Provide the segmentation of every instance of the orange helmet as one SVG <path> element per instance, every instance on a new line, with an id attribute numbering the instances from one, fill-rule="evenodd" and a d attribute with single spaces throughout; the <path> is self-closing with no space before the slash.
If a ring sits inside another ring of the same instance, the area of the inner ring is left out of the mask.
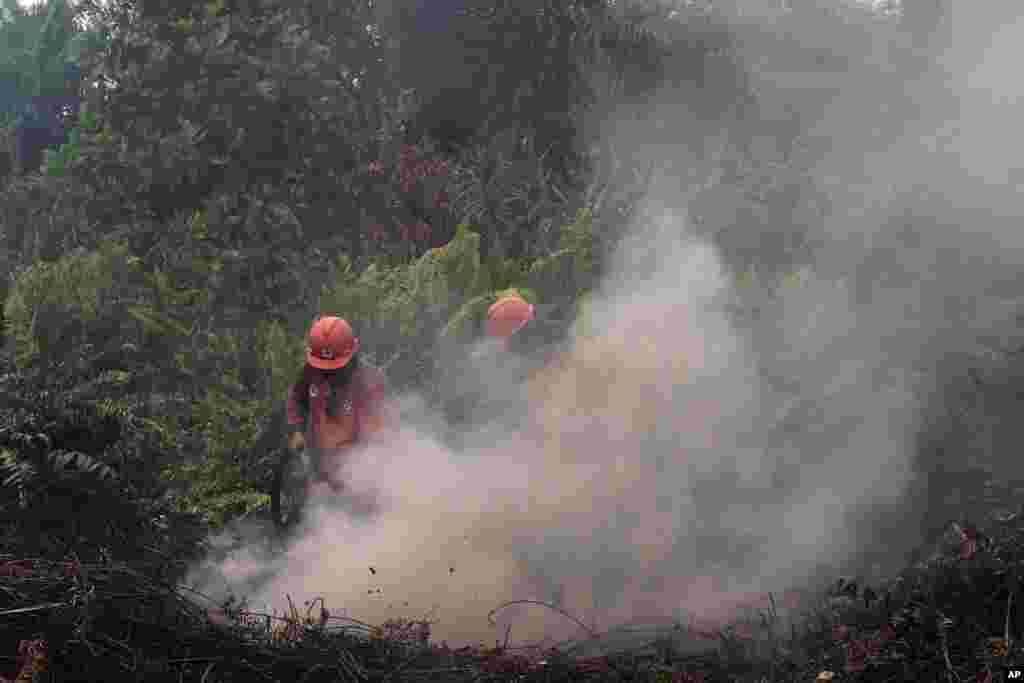
<path id="1" fill-rule="evenodd" d="M 313 367 L 325 370 L 334 370 L 344 367 L 358 350 L 359 342 L 348 322 L 338 317 L 328 316 L 316 319 L 308 335 L 307 363 Z"/>
<path id="2" fill-rule="evenodd" d="M 490 337 L 507 338 L 522 328 L 534 318 L 534 307 L 519 296 L 511 295 L 499 298 L 489 309 L 487 315 L 487 332 Z"/>

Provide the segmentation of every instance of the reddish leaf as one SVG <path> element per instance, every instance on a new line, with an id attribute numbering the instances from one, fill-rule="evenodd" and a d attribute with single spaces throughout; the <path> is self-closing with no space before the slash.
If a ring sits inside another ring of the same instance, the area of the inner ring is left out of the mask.
<path id="1" fill-rule="evenodd" d="M 852 658 L 852 657 L 847 660 L 845 667 L 845 671 L 849 673 L 860 672 L 864 671 L 867 668 L 866 659 L 862 658 Z"/>
<path id="2" fill-rule="evenodd" d="M 64 575 L 69 578 L 77 578 L 81 573 L 81 565 L 77 559 L 63 563 Z"/>
<path id="3" fill-rule="evenodd" d="M 432 232 L 431 226 L 423 221 L 420 221 L 413 226 L 412 231 L 412 238 L 419 242 L 423 242 L 429 240 Z"/>
<path id="4" fill-rule="evenodd" d="M 705 679 L 702 673 L 696 672 L 691 673 L 683 671 L 677 671 L 672 676 L 671 683 L 704 683 Z"/>
<path id="5" fill-rule="evenodd" d="M 448 192 L 442 190 L 434 193 L 433 202 L 434 208 L 442 210 L 447 210 L 450 204 Z"/>
<path id="6" fill-rule="evenodd" d="M 425 176 L 436 177 L 446 177 L 449 172 L 449 168 L 448 161 L 437 159 L 423 161 L 420 165 L 418 170 Z"/>
<path id="7" fill-rule="evenodd" d="M 744 623 L 740 623 L 735 626 L 735 633 L 737 638 L 744 640 L 750 640 L 754 638 L 754 632 L 751 625 Z"/>
<path id="8" fill-rule="evenodd" d="M 832 636 L 833 640 L 841 642 L 846 641 L 850 638 L 850 630 L 848 626 L 844 625 L 835 625 L 832 630 Z"/>
<path id="9" fill-rule="evenodd" d="M 44 639 L 36 639 L 32 640 L 20 640 L 18 645 L 17 652 L 19 656 L 31 657 L 40 657 L 46 655 L 47 645 Z"/>
<path id="10" fill-rule="evenodd" d="M 493 653 L 488 655 L 480 667 L 486 672 L 493 674 L 525 674 L 531 667 L 531 663 L 529 659 L 521 655 L 501 654 L 495 654 Z"/>
<path id="11" fill-rule="evenodd" d="M 8 562 L 4 564 L 0 565 L 0 577 L 22 578 L 31 576 L 32 572 L 31 566 L 31 562 L 27 560 L 17 560 Z"/>
<path id="12" fill-rule="evenodd" d="M 574 663 L 578 673 L 600 673 L 612 670 L 605 657 L 592 657 L 578 660 Z"/>
<path id="13" fill-rule="evenodd" d="M 698 639 L 706 639 L 717 640 L 720 635 L 721 624 L 714 620 L 706 618 L 699 618 L 691 621 L 689 628 L 690 632 Z"/>
<path id="14" fill-rule="evenodd" d="M 224 610 L 220 608 L 208 608 L 206 612 L 210 622 L 222 626 L 226 626 L 230 623 Z"/>
<path id="15" fill-rule="evenodd" d="M 866 641 L 858 640 L 849 642 L 847 649 L 847 656 L 846 671 L 851 672 L 862 671 L 866 668 L 867 660 L 870 655 L 870 646 Z"/>
<path id="16" fill-rule="evenodd" d="M 384 239 L 385 235 L 385 229 L 383 225 L 376 223 L 369 225 L 366 231 L 366 236 L 373 241 L 379 241 Z"/>
<path id="17" fill-rule="evenodd" d="M 418 151 L 416 147 L 412 145 L 402 145 L 399 152 L 400 158 L 404 161 L 409 161 L 414 159 L 417 157 Z"/>
<path id="18" fill-rule="evenodd" d="M 892 625 L 887 623 L 880 628 L 879 635 L 879 641 L 886 642 L 896 638 L 897 634 L 896 630 Z"/>

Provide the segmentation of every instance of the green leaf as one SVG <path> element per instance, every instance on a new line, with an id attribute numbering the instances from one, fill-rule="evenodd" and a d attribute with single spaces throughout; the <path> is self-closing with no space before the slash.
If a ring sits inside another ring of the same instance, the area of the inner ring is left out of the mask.
<path id="1" fill-rule="evenodd" d="M 75 317 L 88 320 L 96 316 L 104 293 L 114 286 L 114 276 L 118 261 L 124 258 L 127 252 L 115 243 L 104 243 L 98 250 L 81 254 L 73 254 L 52 262 L 40 262 L 20 273 L 15 280 L 4 305 L 4 316 L 15 343 L 15 359 L 18 367 L 26 367 L 39 353 L 42 330 L 37 327 L 37 312 L 49 307 L 71 311 L 73 315 L 65 318 L 70 321 Z M 53 328 L 49 332 L 59 337 L 60 329 Z"/>
<path id="2" fill-rule="evenodd" d="M 163 448 L 172 449 L 177 445 L 177 429 L 172 418 L 154 418 L 144 417 L 139 420 L 141 424 L 158 437 Z"/>
<path id="3" fill-rule="evenodd" d="M 81 110 L 79 116 L 79 126 L 84 129 L 90 132 L 95 132 L 98 127 L 98 118 L 94 111 Z"/>
<path id="4" fill-rule="evenodd" d="M 183 352 L 175 352 L 174 359 L 177 366 L 181 371 L 188 375 L 193 375 L 193 367 L 192 360 L 189 353 Z"/>
<path id="5" fill-rule="evenodd" d="M 143 324 L 145 331 L 159 335 L 176 335 L 188 337 L 192 335 L 193 327 L 187 327 L 182 323 L 157 311 L 150 306 L 142 305 L 132 305 L 127 307 L 127 313 Z"/>
<path id="6" fill-rule="evenodd" d="M 207 211 L 203 210 L 196 210 L 189 219 L 189 226 L 193 239 L 201 241 L 209 238 Z"/>
<path id="7" fill-rule="evenodd" d="M 805 284 L 808 278 L 808 271 L 805 269 L 801 269 L 786 274 L 783 278 L 782 283 L 784 287 L 791 288 L 801 287 Z"/>
<path id="8" fill-rule="evenodd" d="M 483 319 L 487 310 L 496 300 L 494 293 L 487 293 L 473 298 L 458 308 L 441 331 L 441 335 L 445 337 L 456 337 L 465 333 L 474 321 Z"/>
<path id="9" fill-rule="evenodd" d="M 262 322 L 257 329 L 257 346 L 260 359 L 270 375 L 270 395 L 275 398 L 284 396 L 293 379 L 302 367 L 304 341 L 299 334 L 291 335 L 280 322 Z"/>
<path id="10" fill-rule="evenodd" d="M 113 417 L 123 419 L 129 418 L 132 414 L 131 406 L 122 401 L 117 401 L 113 399 L 106 398 L 93 402 L 99 416 L 104 417 Z"/>
<path id="11" fill-rule="evenodd" d="M 206 4 L 204 8 L 207 16 L 212 17 L 218 16 L 225 11 L 225 7 L 224 0 L 215 0 Z"/>
<path id="12" fill-rule="evenodd" d="M 132 305 L 127 308 L 127 313 L 143 324 L 144 329 L 149 333 L 158 334 L 167 334 L 167 329 L 157 312 L 152 307 L 139 305 Z"/>
<path id="13" fill-rule="evenodd" d="M 591 337 L 595 335 L 597 331 L 593 319 L 593 294 L 586 292 L 580 295 L 576 303 L 576 316 L 573 325 L 574 330 L 577 335 L 581 337 Z"/>

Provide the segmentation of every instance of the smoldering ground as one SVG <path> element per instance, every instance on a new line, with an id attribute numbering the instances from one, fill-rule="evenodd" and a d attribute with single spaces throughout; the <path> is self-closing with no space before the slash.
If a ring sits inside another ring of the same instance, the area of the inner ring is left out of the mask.
<path id="1" fill-rule="evenodd" d="M 622 108 L 591 124 L 607 142 L 660 168 L 565 353 L 523 386 L 507 405 L 522 412 L 521 430 L 482 429 L 458 452 L 445 448 L 423 403 L 408 398 L 403 429 L 353 454 L 342 475 L 354 490 L 379 496 L 380 513 L 364 523 L 329 508 L 312 509 L 306 528 L 281 557 L 234 559 L 219 570 L 243 592 L 281 608 L 287 593 L 298 601 L 320 595 L 329 607 L 370 623 L 396 616 L 430 616 L 434 637 L 456 643 L 499 640 L 510 627 L 513 642 L 577 637 L 587 630 L 548 609 L 522 605 L 499 612 L 493 625 L 487 614 L 506 601 L 534 599 L 560 605 L 594 631 L 626 623 L 720 622 L 772 592 L 808 586 L 823 576 L 875 565 L 882 572 L 898 569 L 917 541 L 923 509 L 916 505 L 918 445 L 947 358 L 996 330 L 1012 338 L 1013 281 L 1023 259 L 1013 187 L 1015 126 L 1001 108 L 1011 93 L 998 70 L 1020 48 L 1017 25 L 1002 30 L 990 46 L 975 11 L 955 2 L 951 30 L 913 80 L 883 92 L 889 43 L 846 41 L 848 28 L 832 27 L 851 64 L 836 93 L 808 105 L 807 134 L 819 143 L 800 160 L 812 182 L 801 191 L 791 213 L 807 238 L 800 279 L 789 287 L 767 278 L 753 294 L 735 285 L 738 259 L 761 235 L 724 235 L 693 219 L 702 196 L 730 196 L 707 120 L 693 114 L 681 89 L 668 88 L 645 107 L 643 122 Z M 760 70 L 762 101 L 792 93 Z M 509 399 L 500 371 L 479 367 L 482 383 Z M 891 96 L 897 117 L 879 116 L 871 100 Z M 736 131 L 721 125 L 718 150 L 731 145 Z M 807 40 L 820 44 L 831 24 L 817 25 Z M 944 145 L 934 143 L 954 125 L 958 134 Z M 273 578 L 248 581 L 269 565 Z M 661 128 L 645 124 L 653 117 L 669 122 Z M 701 139 L 686 139 L 690 121 Z M 737 17 L 735 31 L 752 31 Z"/>

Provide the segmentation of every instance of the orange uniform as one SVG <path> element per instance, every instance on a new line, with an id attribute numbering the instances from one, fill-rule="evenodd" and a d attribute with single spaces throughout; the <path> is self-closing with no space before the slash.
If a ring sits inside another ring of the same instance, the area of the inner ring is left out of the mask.
<path id="1" fill-rule="evenodd" d="M 328 480 L 334 468 L 330 466 L 340 455 L 370 433 L 379 430 L 386 420 L 384 403 L 385 379 L 381 370 L 359 364 L 356 355 L 360 344 L 346 320 L 332 316 L 318 318 L 310 332 L 306 366 L 300 379 L 290 390 L 287 405 L 288 423 L 300 438 L 293 447 L 303 444 L 310 450 L 315 464 L 315 476 Z"/>

